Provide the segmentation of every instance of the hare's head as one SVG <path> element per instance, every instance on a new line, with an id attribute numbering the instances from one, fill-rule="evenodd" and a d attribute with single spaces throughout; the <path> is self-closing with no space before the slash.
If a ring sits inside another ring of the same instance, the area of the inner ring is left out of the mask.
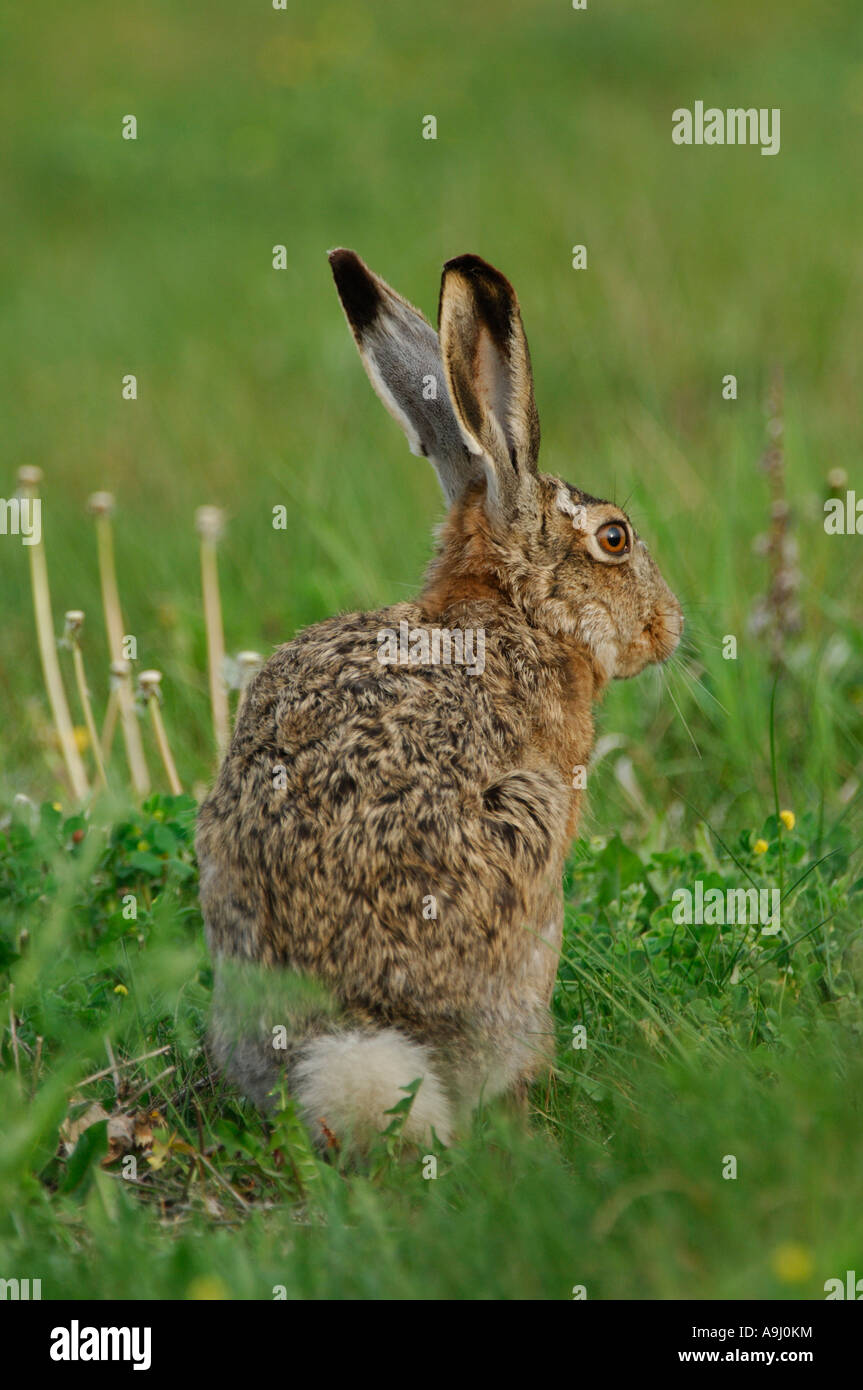
<path id="1" fill-rule="evenodd" d="M 537 470 L 540 437 L 529 352 L 514 289 L 503 275 L 476 255 L 460 256 L 444 265 L 439 306 L 439 335 L 417 310 L 372 273 L 353 251 L 339 249 L 329 255 L 339 294 L 368 375 L 385 406 L 404 428 L 412 452 L 431 459 L 450 507 L 444 551 L 432 576 L 432 586 L 453 603 L 464 595 L 491 593 L 511 602 L 535 625 L 578 644 L 588 652 L 601 680 L 635 675 L 649 663 L 664 661 L 676 648 L 684 624 L 681 609 L 624 510 Z"/>

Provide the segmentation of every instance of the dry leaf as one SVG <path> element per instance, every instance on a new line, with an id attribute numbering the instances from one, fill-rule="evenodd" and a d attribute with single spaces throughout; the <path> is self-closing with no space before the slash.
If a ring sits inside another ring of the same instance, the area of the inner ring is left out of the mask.
<path id="1" fill-rule="evenodd" d="M 107 1133 L 109 1144 L 109 1151 L 102 1161 L 102 1166 L 108 1166 L 119 1157 L 135 1147 L 134 1124 L 132 1116 L 121 1112 L 116 1112 L 108 1118 Z"/>
<path id="2" fill-rule="evenodd" d="M 108 1114 L 99 1102 L 93 1102 L 81 1116 L 74 1120 L 67 1117 L 60 1125 L 60 1136 L 67 1157 L 72 1154 L 81 1135 L 93 1125 L 109 1119 Z"/>

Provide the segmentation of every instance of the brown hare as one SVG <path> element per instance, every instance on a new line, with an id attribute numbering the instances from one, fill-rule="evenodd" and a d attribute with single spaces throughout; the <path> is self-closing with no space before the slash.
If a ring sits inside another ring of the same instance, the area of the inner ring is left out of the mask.
<path id="1" fill-rule="evenodd" d="M 403 1132 L 408 1139 L 449 1141 L 482 1097 L 521 1092 L 548 1059 L 551 1027 L 548 1008 L 562 942 L 564 861 L 578 821 L 582 777 L 593 742 L 592 703 L 611 679 L 632 676 L 674 651 L 684 624 L 679 606 L 624 511 L 537 470 L 540 435 L 528 347 L 514 290 L 503 274 L 475 255 L 460 256 L 443 267 L 438 332 L 350 250 L 329 254 L 338 292 L 369 377 L 416 452 L 436 467 L 450 509 L 420 596 L 376 612 L 346 614 L 319 623 L 276 651 L 250 685 L 214 789 L 201 807 L 197 840 L 202 906 L 216 971 L 211 1042 L 218 1064 L 262 1107 L 280 1074 L 318 1142 L 369 1143 L 410 1081 L 423 1078 Z"/>

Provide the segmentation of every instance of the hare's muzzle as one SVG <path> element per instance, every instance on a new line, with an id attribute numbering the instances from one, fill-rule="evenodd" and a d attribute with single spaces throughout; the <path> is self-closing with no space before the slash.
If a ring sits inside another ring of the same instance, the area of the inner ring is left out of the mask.
<path id="1" fill-rule="evenodd" d="M 653 646 L 653 661 L 659 663 L 668 659 L 678 646 L 684 628 L 684 615 L 678 602 L 669 591 L 667 602 L 658 607 L 644 632 Z"/>

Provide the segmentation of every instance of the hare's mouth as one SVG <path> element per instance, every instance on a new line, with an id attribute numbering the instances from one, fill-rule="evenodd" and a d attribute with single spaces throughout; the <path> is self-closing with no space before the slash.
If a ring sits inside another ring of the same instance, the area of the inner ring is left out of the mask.
<path id="1" fill-rule="evenodd" d="M 617 678 L 629 678 L 637 675 L 650 664 L 661 664 L 673 654 L 680 640 L 684 621 L 682 613 L 677 606 L 656 610 L 637 637 L 621 655 L 615 674 Z"/>
<path id="2" fill-rule="evenodd" d="M 656 662 L 662 662 L 668 659 L 676 649 L 682 636 L 684 624 L 684 616 L 679 606 L 675 604 L 656 611 L 644 629 L 642 636 L 654 653 L 650 659 Z"/>

